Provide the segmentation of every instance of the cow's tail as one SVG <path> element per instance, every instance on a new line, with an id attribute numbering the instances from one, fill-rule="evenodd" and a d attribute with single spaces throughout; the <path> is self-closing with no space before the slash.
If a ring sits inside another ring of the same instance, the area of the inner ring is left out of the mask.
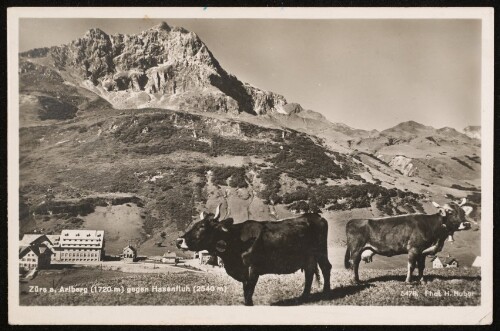
<path id="1" fill-rule="evenodd" d="M 346 249 L 346 251 L 344 261 L 344 265 L 346 269 L 351 269 L 352 267 L 352 265 L 350 261 L 350 250 L 348 246 Z"/>

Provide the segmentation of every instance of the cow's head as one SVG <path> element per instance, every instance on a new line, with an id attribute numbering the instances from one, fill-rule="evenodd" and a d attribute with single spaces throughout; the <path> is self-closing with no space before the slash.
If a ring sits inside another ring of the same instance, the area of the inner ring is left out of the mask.
<path id="1" fill-rule="evenodd" d="M 441 206 L 435 202 L 432 202 L 435 207 L 438 208 L 439 212 L 444 218 L 444 225 L 445 225 L 449 235 L 448 238 L 449 241 L 454 241 L 453 236 L 454 232 L 457 231 L 467 230 L 471 228 L 471 222 L 476 223 L 467 217 L 473 211 L 473 207 L 469 206 L 465 206 L 466 200 L 464 197 L 461 202 L 451 202 Z"/>
<path id="2" fill-rule="evenodd" d="M 184 235 L 177 239 L 176 244 L 178 248 L 194 251 L 207 250 L 211 253 L 217 251 L 221 252 L 225 251 L 227 242 L 224 239 L 229 231 L 229 227 L 233 224 L 233 219 L 230 218 L 219 221 L 220 215 L 220 203 L 216 210 L 215 214 L 206 214 L 205 212 L 201 212 L 199 221 L 193 225 L 191 229 L 184 234 Z"/>

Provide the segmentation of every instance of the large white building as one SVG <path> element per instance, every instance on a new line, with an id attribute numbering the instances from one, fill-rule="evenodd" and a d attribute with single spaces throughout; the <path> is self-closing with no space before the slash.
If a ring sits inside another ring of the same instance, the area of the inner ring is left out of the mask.
<path id="1" fill-rule="evenodd" d="M 54 238 L 50 238 L 54 246 L 55 255 L 53 257 L 54 261 L 67 262 L 84 262 L 101 261 L 104 254 L 104 230 L 63 230 L 58 239 Z"/>

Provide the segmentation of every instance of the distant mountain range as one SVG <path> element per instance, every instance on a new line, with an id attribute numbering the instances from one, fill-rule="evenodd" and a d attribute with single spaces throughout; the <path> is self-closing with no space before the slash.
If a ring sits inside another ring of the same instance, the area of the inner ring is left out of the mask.
<path id="1" fill-rule="evenodd" d="M 173 27 L 164 22 L 137 34 L 133 35 L 120 34 L 110 35 L 97 28 L 88 30 L 82 37 L 64 45 L 29 50 L 20 54 L 21 58 L 29 61 L 22 61 L 21 69 L 38 64 L 53 68 L 57 71 L 45 70 L 69 84 L 88 89 L 109 102 L 116 108 L 146 108 L 150 107 L 234 114 L 243 113 L 262 115 L 292 115 L 291 119 L 276 118 L 276 123 L 316 134 L 330 129 L 347 136 L 346 141 L 353 137 L 370 137 L 376 134 L 377 130 L 369 131 L 354 129 L 342 123 L 331 123 L 321 114 L 311 110 L 305 110 L 297 103 L 288 103 L 284 96 L 257 88 L 241 81 L 223 69 L 208 48 L 196 34 L 179 27 Z M 424 129 L 420 124 L 410 121 L 382 132 L 389 133 L 391 129 L 409 133 Z M 476 127 L 470 127 L 470 137 L 477 138 Z"/>

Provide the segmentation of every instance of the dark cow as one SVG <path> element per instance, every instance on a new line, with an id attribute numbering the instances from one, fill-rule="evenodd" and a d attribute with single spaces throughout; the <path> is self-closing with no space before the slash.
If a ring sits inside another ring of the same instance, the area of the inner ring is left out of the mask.
<path id="1" fill-rule="evenodd" d="M 317 265 L 321 269 L 324 280 L 323 291 L 330 291 L 330 275 L 331 265 L 328 259 L 327 244 L 328 222 L 317 214 L 307 214 L 294 218 L 277 221 L 267 221 L 259 222 L 250 220 L 237 224 L 233 224 L 233 219 L 229 218 L 219 221 L 220 204 L 215 215 L 200 214 L 201 220 L 177 240 L 177 247 L 193 251 L 207 250 L 221 258 L 227 273 L 233 278 L 243 283 L 244 301 L 246 305 L 253 305 L 252 296 L 260 274 L 286 274 L 293 273 L 302 268 L 305 274 L 305 284 L 301 299 L 309 295 L 314 273 L 318 276 Z"/>
<path id="2" fill-rule="evenodd" d="M 445 241 L 448 236 L 451 241 L 454 232 L 471 228 L 471 224 L 466 217 L 473 209 L 469 206 L 464 206 L 467 199 L 463 199 L 461 203 L 452 202 L 441 206 L 433 201 L 434 206 L 438 207 L 439 212 L 431 215 L 421 214 L 414 214 L 375 219 L 359 219 L 351 220 L 346 224 L 347 247 L 345 258 L 345 268 L 354 268 L 354 281 L 359 282 L 358 270 L 361 259 L 370 262 L 373 255 L 377 254 L 385 256 L 391 256 L 403 254 L 408 254 L 408 270 L 406 282 L 410 282 L 414 269 L 417 264 L 419 278 L 422 282 L 426 255 L 435 254 L 442 250 Z"/>

